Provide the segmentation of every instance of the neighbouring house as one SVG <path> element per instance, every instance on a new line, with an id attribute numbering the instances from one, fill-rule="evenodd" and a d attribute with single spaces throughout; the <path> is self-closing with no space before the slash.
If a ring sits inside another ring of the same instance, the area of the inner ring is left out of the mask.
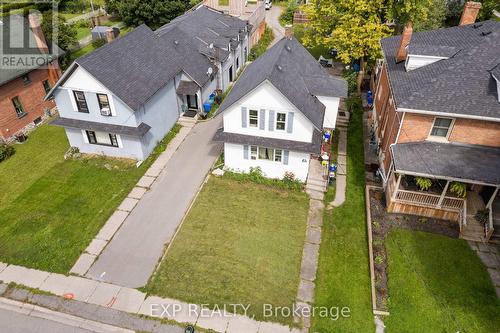
<path id="1" fill-rule="evenodd" d="M 224 162 L 226 168 L 239 172 L 248 172 L 251 168 L 260 167 L 265 176 L 272 178 L 283 178 L 287 172 L 293 173 L 296 179 L 304 182 L 307 178 L 311 155 L 320 155 L 323 139 L 323 129 L 335 129 L 340 100 L 347 96 L 347 84 L 345 80 L 330 75 L 326 71 L 294 37 L 287 35 L 247 67 L 221 105 L 219 110 L 223 116 L 223 127 L 217 131 L 214 140 L 224 142 Z"/>
<path id="2" fill-rule="evenodd" d="M 107 42 L 110 42 L 118 37 L 120 33 L 120 29 L 116 27 L 100 26 L 95 26 L 91 31 L 92 41 L 97 41 L 95 40 L 101 39 Z"/>
<path id="3" fill-rule="evenodd" d="M 402 35 L 381 39 L 384 61 L 377 70 L 377 83 L 372 120 L 378 148 L 378 157 L 386 195 L 388 211 L 412 214 L 457 221 L 463 238 L 477 240 L 500 240 L 500 74 L 500 22 L 495 21 L 475 22 L 481 3 L 466 2 L 460 26 L 423 32 L 412 32 L 411 23 L 406 26 Z M 432 186 L 427 190 L 422 190 L 422 181 Z M 465 198 L 456 189 L 467 189 Z M 486 223 L 478 222 L 480 214 Z"/>
<path id="4" fill-rule="evenodd" d="M 228 0 L 228 5 L 221 5 L 219 0 L 204 0 L 204 4 L 212 8 L 223 11 L 225 13 L 239 18 L 243 20 L 247 20 L 251 26 L 251 29 L 249 37 L 249 48 L 253 47 L 259 40 L 264 32 L 266 24 L 265 21 L 265 2 L 260 0 L 255 1 L 239 0 Z"/>
<path id="5" fill-rule="evenodd" d="M 13 66 L 0 66 L 0 142 L 11 142 L 17 138 L 19 139 L 47 117 L 56 104 L 51 100 L 44 101 L 44 97 L 59 78 L 60 72 L 56 56 L 49 65 L 43 62 L 31 64 L 23 61 Z M 0 24 L 1 40 L 1 48 L 0 52 L 3 64 L 9 59 L 23 60 L 24 55 L 44 58 L 53 55 L 52 45 L 47 44 L 36 16 L 30 15 L 27 19 L 19 15 L 12 15 L 1 18 Z"/>
<path id="6" fill-rule="evenodd" d="M 181 116 L 193 117 L 202 111 L 203 104 L 209 100 L 214 92 L 226 90 L 244 64 L 247 54 L 249 26 L 247 22 L 204 6 L 198 6 L 155 31 L 143 25 L 91 53 L 76 60 L 68 69 L 48 96 L 54 96 L 60 115 L 52 124 L 64 127 L 71 146 L 76 147 L 83 153 L 96 154 L 144 160 Z"/>

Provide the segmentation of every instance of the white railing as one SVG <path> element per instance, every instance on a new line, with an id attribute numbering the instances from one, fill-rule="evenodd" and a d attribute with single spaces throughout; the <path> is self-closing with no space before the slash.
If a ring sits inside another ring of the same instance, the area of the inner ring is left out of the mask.
<path id="1" fill-rule="evenodd" d="M 485 236 L 486 241 L 488 241 L 493 233 L 494 229 L 493 222 L 493 213 L 492 206 L 491 204 L 488 208 L 488 224 L 487 222 L 484 226 L 484 230 Z"/>
<path id="2" fill-rule="evenodd" d="M 400 202 L 412 204 L 426 207 L 431 208 L 449 210 L 458 211 L 462 211 L 465 205 L 465 200 L 460 198 L 448 197 L 444 197 L 443 202 L 439 206 L 440 195 L 425 193 L 420 192 L 396 189 L 396 193 L 395 200 Z"/>

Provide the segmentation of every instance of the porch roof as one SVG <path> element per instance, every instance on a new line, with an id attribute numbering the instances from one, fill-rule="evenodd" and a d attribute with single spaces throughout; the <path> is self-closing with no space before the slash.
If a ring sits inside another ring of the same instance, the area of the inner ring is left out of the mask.
<path id="1" fill-rule="evenodd" d="M 198 84 L 193 81 L 189 81 L 181 80 L 178 87 L 176 91 L 178 95 L 194 95 L 198 92 L 199 88 Z"/>
<path id="2" fill-rule="evenodd" d="M 392 146 L 394 165 L 396 171 L 405 174 L 435 178 L 441 178 L 458 181 L 496 186 L 500 186 L 500 148 L 496 148 L 481 146 L 450 143 L 444 143 L 424 141 L 424 142 L 403 143 Z"/>
<path id="3" fill-rule="evenodd" d="M 74 128 L 95 131 L 99 131 L 116 134 L 131 136 L 136 137 L 143 137 L 151 128 L 150 126 L 144 123 L 141 123 L 136 127 L 119 125 L 103 123 L 66 118 L 58 117 L 50 123 L 52 125 L 64 127 Z"/>

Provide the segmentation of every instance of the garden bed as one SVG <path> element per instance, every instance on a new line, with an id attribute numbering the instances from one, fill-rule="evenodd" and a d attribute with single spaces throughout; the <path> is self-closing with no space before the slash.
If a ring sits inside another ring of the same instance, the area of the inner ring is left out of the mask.
<path id="1" fill-rule="evenodd" d="M 387 252 L 384 243 L 387 236 L 393 229 L 406 229 L 418 231 L 423 231 L 431 233 L 438 234 L 453 238 L 458 238 L 459 234 L 459 228 L 457 223 L 451 221 L 434 219 L 404 214 L 390 213 L 386 211 L 385 195 L 383 191 L 371 188 L 369 192 L 370 212 L 371 216 L 372 242 L 374 264 L 376 304 L 376 310 L 388 311 L 388 300 L 389 296 L 388 291 L 387 262 Z"/>

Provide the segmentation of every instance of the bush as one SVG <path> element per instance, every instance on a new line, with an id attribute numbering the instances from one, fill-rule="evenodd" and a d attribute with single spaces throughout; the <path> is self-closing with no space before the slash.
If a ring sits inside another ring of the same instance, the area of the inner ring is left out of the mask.
<path id="1" fill-rule="evenodd" d="M 248 61 L 252 61 L 254 60 L 265 52 L 270 44 L 274 38 L 274 34 L 270 28 L 266 26 L 265 30 L 258 43 L 252 47 L 248 56 Z"/>
<path id="2" fill-rule="evenodd" d="M 92 41 L 92 46 L 96 49 L 106 44 L 106 40 L 103 39 L 103 38 L 99 38 Z"/>
<path id="3" fill-rule="evenodd" d="M 295 174 L 287 172 L 283 178 L 284 179 L 266 178 L 261 168 L 259 167 L 250 168 L 250 171 L 247 173 L 238 173 L 231 171 L 227 171 L 224 173 L 224 177 L 238 181 L 251 182 L 276 187 L 281 189 L 285 189 L 297 191 L 301 191 L 303 188 L 303 183 L 295 179 Z"/>
<path id="4" fill-rule="evenodd" d="M 5 160 L 15 154 L 15 149 L 13 145 L 0 144 L 0 162 L 1 162 Z"/>
<path id="5" fill-rule="evenodd" d="M 347 80 L 348 88 L 348 93 L 351 94 L 357 91 L 357 77 L 358 73 L 352 70 L 347 70 L 343 73 L 343 77 Z"/>
<path id="6" fill-rule="evenodd" d="M 83 19 L 84 20 L 80 20 L 75 23 L 74 26 L 78 28 L 91 28 L 91 25 L 89 20 Z"/>
<path id="7" fill-rule="evenodd" d="M 422 177 L 415 177 L 415 181 L 418 187 L 423 191 L 427 191 L 432 185 L 432 180 L 428 178 Z"/>

